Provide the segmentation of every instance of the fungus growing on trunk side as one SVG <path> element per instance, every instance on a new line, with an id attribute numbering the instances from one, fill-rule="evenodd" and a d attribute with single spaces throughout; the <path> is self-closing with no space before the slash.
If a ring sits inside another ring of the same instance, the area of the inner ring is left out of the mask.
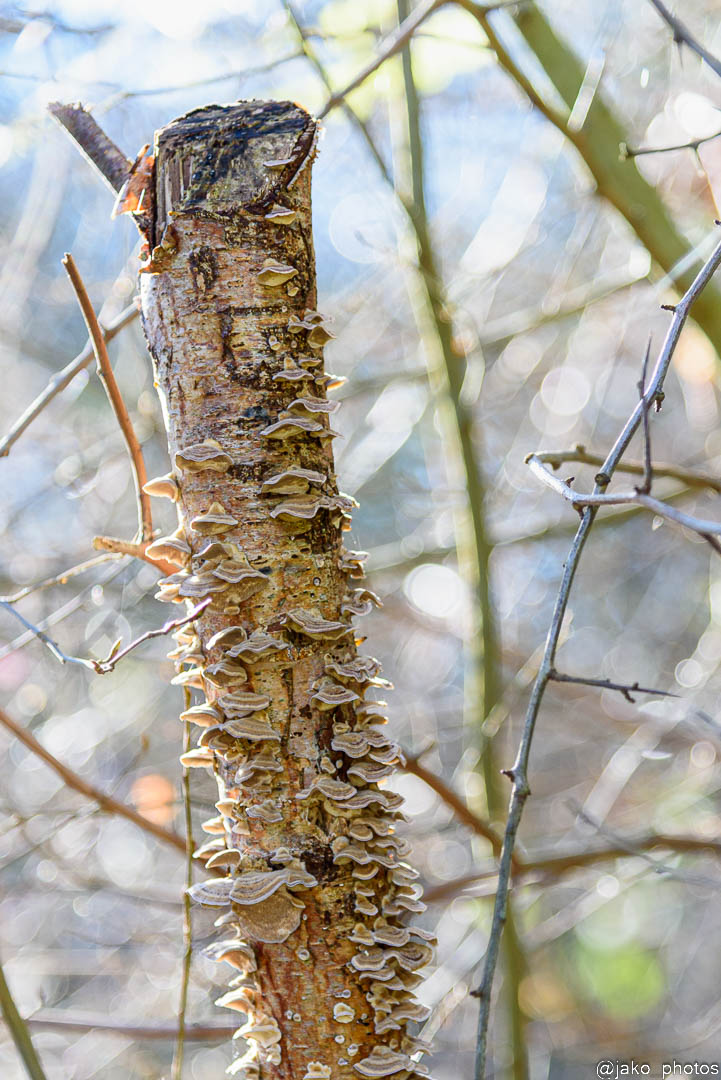
<path id="1" fill-rule="evenodd" d="M 345 550 L 341 539 L 356 503 L 336 487 L 329 418 L 338 408 L 325 394 L 343 381 L 324 372 L 323 346 L 333 337 L 317 306 L 310 212 L 310 171 L 317 125 L 300 107 L 287 102 L 243 102 L 193 111 L 156 133 L 151 198 L 141 221 L 153 254 L 142 275 L 143 320 L 166 417 L 173 472 L 149 483 L 150 493 L 175 499 L 179 518 L 177 534 L 154 541 L 147 550 L 181 568 L 160 582 L 158 599 L 178 603 L 210 599 L 191 625 L 176 630 L 175 683 L 203 694 L 181 714 L 199 730 L 197 746 L 182 757 L 186 764 L 211 769 L 218 783 L 217 813 L 201 825 L 209 838 L 195 854 L 215 876 L 191 886 L 190 896 L 216 913 L 222 937 L 204 952 L 239 973 L 217 1003 L 247 1017 L 235 1035 L 249 1047 L 228 1069 L 245 1080 L 358 1080 L 358 1076 L 407 1078 L 424 1071 L 417 1058 L 426 1048 L 407 1028 L 426 1014 L 412 994 L 420 968 L 431 959 L 430 941 L 406 925 L 408 913 L 423 911 L 416 873 L 405 861 L 409 844 L 395 833 L 404 820 L 401 796 L 382 787 L 402 759 L 398 746 L 378 728 L 387 721 L 384 703 L 365 698 L 371 687 L 390 687 L 374 658 L 357 656 L 355 619 L 366 615 L 379 599 L 357 583 L 367 553 Z M 336 1001 L 325 1006 L 330 984 Z"/>

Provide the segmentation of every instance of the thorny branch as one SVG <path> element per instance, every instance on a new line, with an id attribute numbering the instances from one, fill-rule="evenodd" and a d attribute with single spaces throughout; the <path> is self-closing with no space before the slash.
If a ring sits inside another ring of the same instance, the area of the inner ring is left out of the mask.
<path id="1" fill-rule="evenodd" d="M 672 29 L 674 42 L 679 45 L 685 45 L 699 56 L 703 62 L 721 77 L 721 61 L 704 47 L 691 33 L 688 29 L 666 6 L 663 0 L 649 0 L 664 21 Z"/>
<path id="2" fill-rule="evenodd" d="M 475 1076 L 477 1080 L 483 1080 L 486 1070 L 488 1029 L 491 1007 L 491 993 L 502 933 L 505 925 L 512 870 L 512 859 L 524 806 L 530 794 L 527 772 L 534 731 L 546 689 L 554 671 L 556 650 L 573 583 L 583 550 L 600 504 L 595 501 L 609 484 L 618 464 L 643 419 L 644 410 L 652 405 L 661 393 L 671 360 L 690 309 L 721 263 L 721 243 L 719 243 L 673 312 L 671 322 L 647 387 L 602 465 L 591 499 L 582 505 L 580 523 L 566 561 L 546 641 L 543 658 L 528 704 L 522 736 L 515 761 L 508 774 L 512 781 L 512 792 L 498 872 L 498 881 L 491 927 L 481 983 L 476 993 L 480 1000 Z M 651 500 L 650 496 L 634 494 L 634 500 Z M 566 485 L 559 481 L 561 494 L 566 497 Z M 545 467 L 538 461 L 537 472 L 546 473 Z M 556 486 L 556 480 L 548 474 L 552 486 Z M 572 502 L 575 494 L 569 487 Z"/>
<path id="3" fill-rule="evenodd" d="M 654 688 L 642 687 L 636 681 L 632 684 L 623 684 L 614 682 L 607 679 L 597 679 L 565 674 L 552 669 L 548 675 L 551 681 L 575 684 L 616 691 L 622 694 L 625 699 L 631 703 L 635 703 L 632 693 L 636 693 L 667 697 L 674 697 L 679 696 L 672 692 Z"/>
<path id="4" fill-rule="evenodd" d="M 103 335 L 85 287 L 71 254 L 66 253 L 62 261 L 74 290 L 90 336 L 97 365 L 97 370 L 124 437 L 130 458 L 138 503 L 139 525 L 139 540 L 146 541 L 151 540 L 153 533 L 151 499 L 143 489 L 147 481 L 147 475 L 141 447 L 134 430 L 129 415 L 113 373 Z"/>
<path id="5" fill-rule="evenodd" d="M 0 724 L 14 735 L 23 745 L 47 764 L 71 788 L 97 804 L 105 812 L 126 818 L 143 830 L 153 835 L 164 843 L 168 844 L 185 854 L 186 846 L 185 839 L 176 833 L 163 828 L 125 804 L 106 794 L 87 782 L 57 759 L 21 725 L 12 719 L 4 710 L 0 709 Z"/>
<path id="6" fill-rule="evenodd" d="M 712 476 L 668 464 L 653 463 L 653 476 L 678 480 L 691 488 L 706 488 L 721 495 L 721 481 Z M 602 456 L 591 453 L 582 444 L 577 444 L 574 448 L 564 451 L 536 452 L 534 456 L 538 461 L 552 466 L 554 470 L 567 463 L 579 463 L 600 468 L 603 464 Z M 616 471 L 640 476 L 644 476 L 645 464 L 633 462 L 619 462 Z"/>
<path id="7" fill-rule="evenodd" d="M 704 539 L 721 535 L 721 523 L 695 517 L 673 507 L 639 489 L 633 491 L 608 493 L 598 489 L 606 485 L 598 482 L 592 493 L 580 493 L 575 491 L 569 482 L 555 477 L 539 459 L 536 454 L 530 454 L 526 461 L 534 475 L 579 510 L 592 507 L 596 511 L 600 506 L 636 504 L 661 517 L 694 531 Z M 603 477 L 608 476 L 605 465 L 602 470 Z"/>

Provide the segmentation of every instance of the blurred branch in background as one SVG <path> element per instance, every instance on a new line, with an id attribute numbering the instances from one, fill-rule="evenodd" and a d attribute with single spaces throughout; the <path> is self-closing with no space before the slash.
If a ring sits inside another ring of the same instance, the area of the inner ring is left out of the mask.
<path id="1" fill-rule="evenodd" d="M 563 620 L 580 559 L 597 512 L 597 505 L 587 504 L 582 511 L 580 524 L 564 566 L 562 578 L 546 643 L 543 660 L 529 701 L 520 745 L 513 766 L 507 773 L 512 783 L 512 794 L 500 860 L 492 926 L 478 996 L 481 1004 L 479 1018 L 477 1053 L 475 1075 L 477 1080 L 483 1080 L 486 1074 L 487 1040 L 491 1006 L 491 993 L 501 937 L 507 918 L 507 909 L 512 870 L 512 857 L 524 807 L 531 793 L 528 781 L 528 764 L 535 727 L 548 683 L 553 679 L 556 653 Z M 708 284 L 721 262 L 721 241 L 672 313 L 672 320 L 648 385 L 640 402 L 634 409 L 597 475 L 593 498 L 598 498 L 611 481 L 617 465 L 651 405 L 658 401 L 682 330 L 692 306 Z M 639 495 L 639 499 L 651 498 Z"/>
<path id="2" fill-rule="evenodd" d="M 594 178 L 599 195 L 608 200 L 627 220 L 652 257 L 681 290 L 689 289 L 694 273 L 687 265 L 688 243 L 676 228 L 657 190 L 643 178 L 632 159 L 623 159 L 621 151 L 630 141 L 620 122 L 599 91 L 594 94 L 585 111 L 582 126 L 571 128 L 569 119 L 584 83 L 585 67 L 569 47 L 557 34 L 535 5 L 523 6 L 510 17 L 570 111 L 563 116 L 546 103 L 514 58 L 486 12 L 472 0 L 457 0 L 481 25 L 501 65 L 524 92 L 535 107 L 573 144 Z M 694 317 L 713 343 L 717 351 L 721 354 L 721 294 L 713 285 L 695 306 Z"/>
<path id="3" fill-rule="evenodd" d="M 697 40 L 679 18 L 671 12 L 662 0 L 649 0 L 664 21 L 672 29 L 674 42 L 679 46 L 684 45 L 699 56 L 705 64 L 721 77 L 721 61 Z"/>
<path id="4" fill-rule="evenodd" d="M 45 1074 L 34 1047 L 26 1025 L 19 1014 L 8 985 L 1 964 L 0 966 L 0 1007 L 3 1017 L 27 1072 L 31 1080 L 46 1080 Z"/>
<path id="5" fill-rule="evenodd" d="M 95 356 L 92 344 L 88 343 L 81 353 L 58 373 L 50 379 L 46 388 L 31 404 L 11 427 L 7 435 L 0 439 L 0 457 L 7 455 L 14 444 L 49 403 L 55 397 L 69 386 L 74 377 L 90 365 Z M 134 303 L 127 307 L 102 331 L 106 342 L 110 341 L 126 326 L 138 317 L 139 311 Z"/>
<path id="6" fill-rule="evenodd" d="M 114 798 L 104 793 L 85 781 L 73 771 L 59 761 L 48 751 L 27 731 L 10 717 L 4 710 L 0 710 L 0 724 L 9 731 L 35 755 L 58 774 L 67 786 L 95 802 L 104 812 L 124 817 L 140 828 L 166 844 L 171 845 L 182 852 L 186 852 L 186 844 L 183 838 L 161 827 Z"/>

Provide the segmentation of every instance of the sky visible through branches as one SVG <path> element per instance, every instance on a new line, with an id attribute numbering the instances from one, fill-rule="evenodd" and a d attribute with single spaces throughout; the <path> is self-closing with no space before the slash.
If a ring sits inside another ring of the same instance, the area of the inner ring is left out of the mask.
<path id="1" fill-rule="evenodd" d="M 513 765 L 569 547 L 605 457 L 638 402 L 643 360 L 651 334 L 647 388 L 677 300 L 672 281 L 698 272 L 719 241 L 721 79 L 687 42 L 680 49 L 655 3 L 563 1 L 474 14 L 472 4 L 444 4 L 413 30 L 410 64 L 402 47 L 328 113 L 314 177 L 314 221 L 321 310 L 334 318 L 327 368 L 345 377 L 336 453 L 340 487 L 359 500 L 347 546 L 368 551 L 369 584 L 385 601 L 362 626 L 394 687 L 391 717 L 409 763 L 396 785 L 407 799 L 408 836 L 430 898 L 424 924 L 439 935 L 437 959 L 418 995 L 432 1010 L 423 1038 L 434 1038 L 433 1077 L 473 1076 L 481 979 L 492 919 Z M 377 57 L 414 5 L 344 0 L 269 5 L 244 2 L 67 4 L 10 7 L 0 15 L 2 266 L 0 270 L 0 518 L 4 532 L 0 565 L 0 807 L 0 961 L 48 1077 L 170 1077 L 183 987 L 186 991 L 183 1078 L 214 1080 L 230 1060 L 229 1019 L 212 1005 L 225 983 L 201 952 L 213 933 L 208 912 L 192 912 L 192 965 L 184 965 L 184 833 L 213 811 L 213 779 L 193 769 L 186 807 L 181 780 L 183 698 L 162 636 L 146 638 L 103 674 L 62 662 L 10 610 L 51 638 L 64 657 L 107 660 L 169 618 L 153 598 L 158 572 L 144 560 L 95 550 L 95 535 L 132 538 L 138 519 L 126 446 L 86 349 L 87 331 L 60 258 L 71 251 L 104 328 L 120 323 L 107 348 L 150 477 L 168 472 L 165 434 L 138 320 L 131 317 L 138 265 L 136 232 L 127 217 L 111 221 L 112 195 L 45 110 L 50 101 L 83 102 L 130 159 L 161 125 L 193 107 L 240 98 L 292 98 L 316 114 Z M 692 318 L 671 356 L 661 412 L 648 405 L 653 488 L 644 492 L 644 424 L 636 432 L 596 518 L 562 622 L 530 756 L 528 800 L 514 853 L 511 924 L 500 948 L 489 1034 L 489 1076 L 576 1078 L 600 1059 L 709 1061 L 721 1059 L 719 856 L 721 581 L 711 522 L 721 523 L 718 348 Z M 657 191 L 690 260 L 662 268 L 583 157 L 600 137 L 599 98 L 614 112 L 624 136 L 612 169 L 634 168 Z M 543 51 L 523 10 L 543 13 L 586 72 L 572 108 L 543 69 Z M 692 38 L 721 55 L 714 4 L 697 0 L 677 7 Z M 52 378 L 83 352 L 82 369 L 22 431 L 7 435 Z M 2 1031 L 0 1076 L 18 1080 L 25 1075 L 12 1038 Z M 153 501 L 156 529 L 173 529 L 172 507 Z M 535 108 L 512 75 L 515 64 L 540 95 Z"/>

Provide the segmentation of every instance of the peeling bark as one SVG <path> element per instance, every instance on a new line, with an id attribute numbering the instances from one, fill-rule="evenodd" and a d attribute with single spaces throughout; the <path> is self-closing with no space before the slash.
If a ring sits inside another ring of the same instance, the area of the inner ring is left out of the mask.
<path id="1" fill-rule="evenodd" d="M 219 784 L 218 816 L 203 825 L 210 838 L 200 853 L 215 876 L 192 888 L 193 899 L 218 909 L 221 934 L 208 953 L 237 969 L 220 1004 L 246 1014 L 247 1053 L 231 1065 L 231 1074 L 264 1080 L 394 1076 L 399 1080 L 424 1069 L 416 1060 L 423 1047 L 407 1031 L 408 1023 L 425 1017 L 412 992 L 430 955 L 429 934 L 405 926 L 408 913 L 423 910 L 404 842 L 395 834 L 402 800 L 382 785 L 400 759 L 400 750 L 384 732 L 385 708 L 372 697 L 385 684 L 372 657 L 358 657 L 352 617 L 367 612 L 376 599 L 360 585 L 362 554 L 345 551 L 341 539 L 354 501 L 338 492 L 333 468 L 331 413 L 321 349 L 330 335 L 317 311 L 309 184 L 317 124 L 299 107 L 287 102 L 248 102 L 194 111 L 157 132 L 154 153 L 141 169 L 151 180 L 151 205 L 140 195 L 149 253 L 141 272 L 143 318 L 167 425 L 173 473 L 155 485 L 154 493 L 177 499 L 180 529 L 157 543 L 180 568 L 160 585 L 159 599 L 179 603 L 213 597 L 196 623 L 177 631 L 177 681 L 203 694 L 185 716 L 200 726 L 199 747 L 185 756 L 185 763 L 213 769 Z"/>

